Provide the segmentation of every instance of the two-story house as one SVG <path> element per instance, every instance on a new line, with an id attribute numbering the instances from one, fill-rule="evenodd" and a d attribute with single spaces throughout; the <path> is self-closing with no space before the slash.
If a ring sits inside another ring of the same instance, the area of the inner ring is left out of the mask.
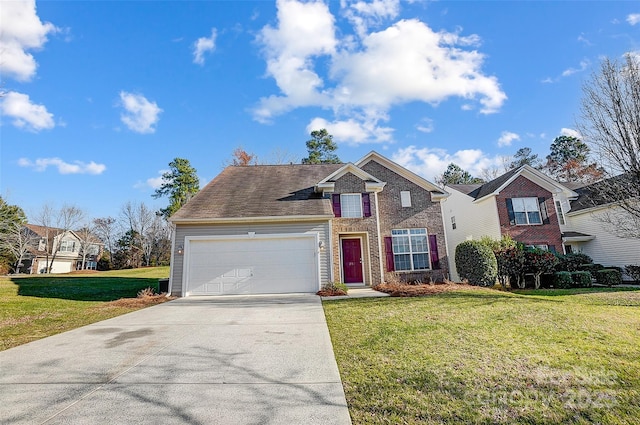
<path id="1" fill-rule="evenodd" d="M 443 203 L 443 211 L 446 227 L 452 279 L 458 280 L 455 262 L 455 247 L 464 240 L 479 239 L 485 236 L 497 239 L 507 235 L 528 246 L 564 253 L 563 234 L 572 230 L 567 224 L 565 214 L 570 208 L 570 201 L 578 197 L 577 193 L 530 166 L 526 165 L 510 171 L 485 184 L 465 185 L 451 185 L 444 188 L 451 194 Z"/>
<path id="2" fill-rule="evenodd" d="M 316 292 L 325 284 L 332 282 L 373 286 L 383 281 L 388 273 L 395 273 L 406 281 L 441 279 L 448 275 L 448 262 L 441 207 L 441 202 L 447 195 L 444 190 L 375 152 L 371 152 L 359 161 L 346 164 L 238 166 L 228 167 L 169 219 L 174 225 L 170 279 L 171 293 L 178 296 L 257 293 Z"/>
<path id="3" fill-rule="evenodd" d="M 603 217 L 619 210 L 619 206 L 605 202 L 596 195 L 598 183 L 582 187 L 577 184 L 560 183 L 530 166 L 526 165 L 506 173 L 487 183 L 472 185 L 451 185 L 444 188 L 451 194 L 442 204 L 445 221 L 452 279 L 458 280 L 455 261 L 455 248 L 461 241 L 486 237 L 497 239 L 507 235 L 529 247 L 535 247 L 560 253 L 582 252 L 590 256 L 595 262 L 608 266 L 624 267 L 629 264 L 640 264 L 640 239 L 622 237 L 607 227 Z"/>
<path id="4" fill-rule="evenodd" d="M 24 225 L 32 234 L 38 245 L 32 248 L 27 255 L 20 270 L 30 274 L 39 274 L 46 273 L 49 268 L 51 273 L 68 273 L 72 271 L 85 269 L 94 271 L 97 267 L 97 263 L 103 244 L 97 237 L 90 235 L 82 238 L 74 231 L 42 226 L 31 224 Z"/>

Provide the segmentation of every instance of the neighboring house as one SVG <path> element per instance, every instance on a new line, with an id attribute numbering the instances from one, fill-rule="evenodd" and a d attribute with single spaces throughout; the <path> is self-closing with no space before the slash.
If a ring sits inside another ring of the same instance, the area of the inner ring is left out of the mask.
<path id="1" fill-rule="evenodd" d="M 612 179 L 610 179 L 575 189 L 578 194 L 578 198 L 571 202 L 571 209 L 566 214 L 568 225 L 574 232 L 565 234 L 564 241 L 567 250 L 574 252 L 582 252 L 590 256 L 595 262 L 608 266 L 624 267 L 631 264 L 640 265 L 640 239 L 636 238 L 621 237 L 622 230 L 614 228 L 615 224 L 609 224 L 612 218 L 615 223 L 617 216 L 624 213 L 619 205 L 607 201 L 600 196 L 599 186 L 606 184 Z M 629 223 L 637 229 L 640 227 L 640 219 Z M 612 178 L 620 180 L 620 176 Z"/>
<path id="2" fill-rule="evenodd" d="M 444 188 L 451 194 L 442 205 L 445 220 L 452 277 L 458 281 L 455 260 L 455 247 L 464 240 L 479 239 L 486 235 L 497 240 L 506 234 L 527 246 L 564 253 L 563 234 L 572 230 L 567 224 L 565 214 L 570 208 L 570 201 L 578 197 L 577 193 L 530 166 L 526 165 L 510 171 L 487 183 L 472 185 L 451 185 Z"/>
<path id="3" fill-rule="evenodd" d="M 467 185 L 451 185 L 444 188 L 451 194 L 442 204 L 446 228 L 451 273 L 454 280 L 458 280 L 455 261 L 455 248 L 461 242 L 486 236 L 497 239 L 507 235 L 529 247 L 535 247 L 560 253 L 582 252 L 590 256 L 595 262 L 608 266 L 624 266 L 630 264 L 640 264 L 640 239 L 620 238 L 601 220 L 605 214 L 615 214 L 619 207 L 605 202 L 597 196 L 597 183 L 583 187 L 574 183 L 560 183 L 531 167 L 526 165 L 510 171 L 485 184 Z"/>
<path id="4" fill-rule="evenodd" d="M 30 224 L 24 226 L 37 237 L 38 243 L 29 252 L 20 268 L 21 273 L 38 274 L 47 273 L 47 268 L 51 266 L 51 273 L 68 273 L 72 271 L 84 269 L 96 270 L 97 262 L 103 245 L 96 236 L 90 236 L 89 241 L 83 241 L 76 232 Z M 55 251 L 55 262 L 53 259 Z"/>
<path id="5" fill-rule="evenodd" d="M 372 286 L 384 281 L 387 273 L 396 273 L 402 279 L 407 281 L 438 279 L 448 276 L 448 261 L 440 202 L 447 197 L 445 191 L 375 152 L 371 152 L 358 162 L 345 164 L 240 166 L 229 166 L 170 218 L 175 228 L 172 250 L 170 286 L 172 294 L 178 296 L 217 294 L 316 292 L 325 284 L 332 282 Z"/>

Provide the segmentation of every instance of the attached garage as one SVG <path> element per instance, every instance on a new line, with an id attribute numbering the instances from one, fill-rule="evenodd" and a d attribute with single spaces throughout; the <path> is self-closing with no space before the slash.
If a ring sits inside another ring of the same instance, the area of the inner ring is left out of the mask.
<path id="1" fill-rule="evenodd" d="M 230 236 L 189 236 L 185 237 L 184 256 L 183 296 L 196 295 L 258 294 L 294 293 L 299 292 L 314 293 L 320 288 L 319 253 L 318 234 L 253 234 Z"/>

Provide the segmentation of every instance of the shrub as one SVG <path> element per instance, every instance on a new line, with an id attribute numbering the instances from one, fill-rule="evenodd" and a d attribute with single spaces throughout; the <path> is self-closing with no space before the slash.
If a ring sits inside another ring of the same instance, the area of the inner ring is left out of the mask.
<path id="1" fill-rule="evenodd" d="M 494 252 L 497 262 L 498 278 L 503 287 L 506 287 L 509 282 L 513 288 L 513 280 L 520 289 L 524 288 L 524 279 L 522 279 L 524 263 L 524 252 L 516 247 L 509 247 Z"/>
<path id="2" fill-rule="evenodd" d="M 640 265 L 628 265 L 626 266 L 625 267 L 625 271 L 634 281 L 639 282 L 640 282 Z"/>
<path id="3" fill-rule="evenodd" d="M 316 295 L 323 296 L 338 296 L 347 295 L 348 288 L 345 283 L 335 282 L 330 282 L 322 286 L 321 290 L 316 293 Z"/>
<path id="4" fill-rule="evenodd" d="M 554 272 L 553 283 L 554 288 L 562 289 L 566 289 L 571 288 L 573 284 L 572 280 L 571 273 L 566 271 L 562 271 L 558 272 Z"/>
<path id="5" fill-rule="evenodd" d="M 581 253 L 569 253 L 569 254 L 558 256 L 559 262 L 556 268 L 557 271 L 575 271 L 579 270 L 579 266 L 585 264 L 590 264 L 594 262 L 588 255 Z"/>
<path id="6" fill-rule="evenodd" d="M 597 283 L 609 286 L 617 285 L 622 283 L 622 274 L 620 270 L 616 269 L 608 268 L 610 269 L 603 269 L 596 272 L 595 276 Z"/>
<path id="7" fill-rule="evenodd" d="M 505 249 L 514 248 L 518 248 L 520 244 L 516 241 L 509 235 L 503 235 L 501 239 L 499 240 L 494 239 L 488 236 L 483 236 L 479 241 L 483 244 L 488 246 L 494 253 Z"/>
<path id="8" fill-rule="evenodd" d="M 487 246 L 478 241 L 463 241 L 456 247 L 455 256 L 458 274 L 461 279 L 467 279 L 471 285 L 488 286 L 494 286 L 497 276 L 497 260 L 492 250 Z"/>
<path id="9" fill-rule="evenodd" d="M 556 255 L 549 251 L 536 249 L 524 251 L 524 264 L 525 272 L 534 274 L 535 289 L 540 289 L 540 278 L 543 273 L 547 273 L 553 271 L 558 262 Z"/>
<path id="10" fill-rule="evenodd" d="M 596 271 L 604 269 L 604 266 L 600 264 L 596 263 L 590 264 L 592 263 L 588 263 L 586 264 L 582 264 L 578 266 L 578 270 L 581 271 L 587 271 L 594 275 Z"/>
<path id="11" fill-rule="evenodd" d="M 592 287 L 592 274 L 588 271 L 577 271 L 575 272 L 570 272 L 572 278 L 573 286 L 576 287 Z"/>

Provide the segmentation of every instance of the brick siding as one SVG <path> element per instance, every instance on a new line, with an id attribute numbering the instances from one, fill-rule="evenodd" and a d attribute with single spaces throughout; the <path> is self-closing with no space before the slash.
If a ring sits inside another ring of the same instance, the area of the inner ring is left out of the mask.
<path id="1" fill-rule="evenodd" d="M 403 281 L 418 281 L 441 280 L 448 277 L 448 262 L 440 203 L 431 199 L 431 193 L 375 161 L 369 161 L 362 169 L 387 184 L 377 195 L 370 193 L 371 217 L 355 218 L 333 218 L 332 223 L 333 280 L 341 280 L 340 236 L 349 237 L 360 236 L 363 240 L 363 259 L 365 263 L 365 284 L 375 285 L 386 279 L 381 273 L 387 274 L 384 265 L 384 243 L 382 238 L 391 236 L 391 229 L 426 228 L 429 235 L 436 235 L 441 269 L 412 272 L 402 272 L 395 274 Z M 334 193 L 365 193 L 365 182 L 350 172 L 335 181 Z M 401 207 L 400 191 L 410 191 L 412 207 Z M 380 216 L 380 234 L 379 236 L 376 222 L 378 212 Z M 380 255 L 380 246 L 382 246 L 382 259 Z"/>
<path id="2" fill-rule="evenodd" d="M 541 187 L 523 176 L 519 176 L 508 186 L 502 190 L 496 198 L 498 210 L 500 226 L 502 235 L 509 235 L 517 241 L 527 245 L 554 245 L 558 252 L 562 253 L 562 238 L 554 203 L 552 193 Z M 520 198 L 522 197 L 544 197 L 549 219 L 549 224 L 535 225 L 511 225 L 510 222 L 506 204 L 506 198 Z"/>

